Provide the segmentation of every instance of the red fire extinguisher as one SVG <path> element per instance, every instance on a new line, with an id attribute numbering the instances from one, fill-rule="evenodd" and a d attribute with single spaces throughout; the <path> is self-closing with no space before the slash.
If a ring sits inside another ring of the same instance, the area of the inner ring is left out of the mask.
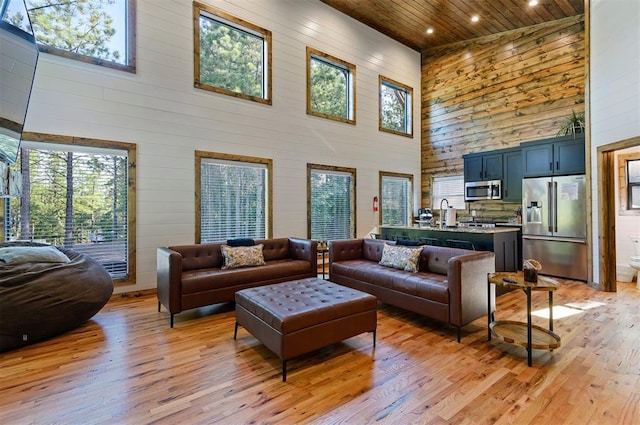
<path id="1" fill-rule="evenodd" d="M 379 203 L 378 198 L 376 195 L 373 199 L 373 211 L 376 212 L 378 211 L 378 207 Z"/>

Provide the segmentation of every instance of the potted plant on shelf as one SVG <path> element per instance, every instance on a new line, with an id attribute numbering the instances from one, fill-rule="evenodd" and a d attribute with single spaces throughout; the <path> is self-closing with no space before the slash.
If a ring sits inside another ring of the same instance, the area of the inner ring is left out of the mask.
<path id="1" fill-rule="evenodd" d="M 585 116 L 584 112 L 577 114 L 572 110 L 572 115 L 564 120 L 560 129 L 557 134 L 557 136 L 573 135 L 575 139 L 576 133 L 582 133 L 585 128 Z"/>

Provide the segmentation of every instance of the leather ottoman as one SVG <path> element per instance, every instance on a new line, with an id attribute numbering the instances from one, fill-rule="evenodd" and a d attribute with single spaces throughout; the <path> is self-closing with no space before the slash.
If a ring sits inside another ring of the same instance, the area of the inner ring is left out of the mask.
<path id="1" fill-rule="evenodd" d="M 364 332 L 373 332 L 373 347 L 375 347 L 377 320 L 377 299 L 372 295 L 327 281 L 315 278 L 309 278 L 236 291 L 235 295 L 236 307 L 236 318 L 234 340 L 237 336 L 238 325 L 245 327 L 248 331 L 282 360 L 282 380 L 286 382 L 286 362 L 290 359 L 338 342 Z"/>

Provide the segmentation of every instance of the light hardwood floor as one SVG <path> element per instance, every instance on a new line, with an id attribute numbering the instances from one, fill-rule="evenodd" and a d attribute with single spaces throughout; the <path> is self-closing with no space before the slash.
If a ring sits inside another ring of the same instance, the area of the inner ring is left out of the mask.
<path id="1" fill-rule="evenodd" d="M 372 349 L 371 334 L 364 334 L 289 362 L 288 382 L 281 382 L 281 361 L 241 327 L 237 340 L 233 340 L 234 314 L 232 305 L 215 306 L 177 315 L 175 328 L 170 330 L 167 311 L 157 312 L 156 297 L 115 298 L 86 325 L 54 339 L 0 355 L 0 424 L 142 424 L 146 423 L 189 424 L 297 423 L 338 424 L 636 424 L 640 423 L 640 291 L 632 284 L 618 283 L 618 293 L 597 292 L 582 283 L 566 281 L 555 294 L 555 330 L 562 338 L 562 346 L 552 353 L 534 350 L 533 367 L 527 367 L 525 349 L 494 341 L 487 343 L 486 316 L 463 329 L 463 341 L 457 344 L 454 328 L 386 305 L 379 304 L 377 348 Z M 518 290 L 498 298 L 497 319 L 524 320 L 525 295 Z M 534 309 L 546 309 L 546 293 L 534 293 Z M 545 317 L 534 317 L 534 323 L 546 325 Z"/>

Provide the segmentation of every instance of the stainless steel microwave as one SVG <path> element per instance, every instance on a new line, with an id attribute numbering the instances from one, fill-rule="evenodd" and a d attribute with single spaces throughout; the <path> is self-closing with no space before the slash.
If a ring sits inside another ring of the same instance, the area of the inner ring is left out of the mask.
<path id="1" fill-rule="evenodd" d="M 486 200 L 498 200 L 502 199 L 501 184 L 501 180 L 494 180 L 490 181 L 465 182 L 465 201 Z"/>

